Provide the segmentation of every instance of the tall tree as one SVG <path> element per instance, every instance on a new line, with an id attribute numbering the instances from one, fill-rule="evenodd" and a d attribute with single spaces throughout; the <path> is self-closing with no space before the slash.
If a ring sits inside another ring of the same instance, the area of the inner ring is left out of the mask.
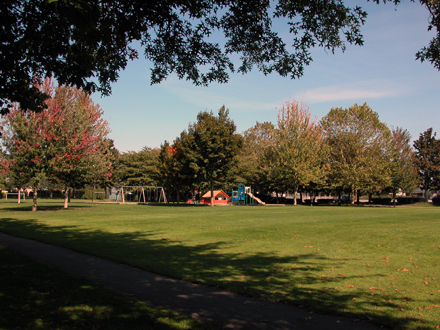
<path id="1" fill-rule="evenodd" d="M 270 177 L 266 171 L 270 168 L 265 166 L 263 162 L 265 150 L 272 142 L 272 133 L 274 126 L 272 123 L 268 122 L 261 123 L 257 122 L 256 125 L 243 132 L 243 146 L 240 151 L 238 157 L 238 164 L 235 168 L 236 174 L 239 179 L 239 182 L 243 182 L 247 185 L 251 185 L 258 191 L 262 192 L 275 191 L 275 190 L 268 178 Z"/>
<path id="2" fill-rule="evenodd" d="M 417 166 L 422 188 L 426 197 L 426 192 L 434 188 L 438 189 L 440 177 L 440 140 L 436 139 L 436 134 L 431 127 L 424 132 L 421 133 L 418 140 L 414 141 L 413 145 L 415 149 L 416 159 L 416 166 Z"/>
<path id="3" fill-rule="evenodd" d="M 236 133 L 236 127 L 233 121 L 228 116 L 229 112 L 224 106 L 218 111 L 218 116 L 214 116 L 212 112 L 200 112 L 195 123 L 189 125 L 188 132 L 188 146 L 184 149 L 189 160 L 189 166 L 193 168 L 197 176 L 197 182 L 209 182 L 211 193 L 211 206 L 213 206 L 214 200 L 213 189 L 214 181 L 220 181 L 225 178 L 239 151 L 242 145 L 242 136 Z"/>
<path id="4" fill-rule="evenodd" d="M 48 109 L 40 113 L 31 113 L 22 111 L 15 103 L 14 108 L 3 118 L 1 130 L 2 136 L 2 142 L 5 148 L 6 156 L 3 163 L 4 171 L 8 171 L 8 175 L 12 176 L 14 183 L 18 189 L 22 188 L 25 184 L 31 184 L 33 192 L 33 201 L 32 210 L 37 211 L 37 194 L 41 181 L 47 176 L 50 171 L 50 165 L 48 161 L 50 154 L 45 137 L 45 130 L 50 117 Z"/>
<path id="5" fill-rule="evenodd" d="M 334 189 L 351 189 L 353 196 L 352 204 L 356 201 L 358 189 L 366 189 L 372 191 L 378 191 L 387 187 L 391 184 L 391 170 L 390 166 L 391 152 L 391 134 L 386 124 L 380 122 L 378 115 L 366 103 L 360 106 L 356 104 L 348 109 L 334 108 L 321 120 L 321 124 L 324 129 L 327 142 L 329 146 L 329 151 L 331 171 L 331 181 Z"/>
<path id="6" fill-rule="evenodd" d="M 47 139 L 48 148 L 51 158 L 51 177 L 64 185 L 64 208 L 68 208 L 69 191 L 75 183 L 89 183 L 96 178 L 111 177 L 111 161 L 106 155 L 106 150 L 108 146 L 106 138 L 110 131 L 108 124 L 102 117 L 103 111 L 99 105 L 95 104 L 88 94 L 82 90 L 66 86 L 50 87 L 54 95 L 47 101 L 49 112 L 52 118 L 45 128 Z M 46 84 L 51 82 L 46 80 Z"/>
<path id="7" fill-rule="evenodd" d="M 46 79 L 43 85 L 38 87 L 51 97 L 47 101 L 47 109 L 39 113 L 28 113 L 17 106 L 6 118 L 3 128 L 4 142 L 13 163 L 12 170 L 33 182 L 34 198 L 33 210 L 36 210 L 37 189 L 43 178 L 63 183 L 65 194 L 64 208 L 68 208 L 68 200 L 69 190 L 74 183 L 91 181 L 95 178 L 111 176 L 111 162 L 104 152 L 108 145 L 105 138 L 109 132 L 108 123 L 101 118 L 103 112 L 99 105 L 95 105 L 87 93 L 81 90 L 65 86 L 54 86 L 50 79 Z"/>
<path id="8" fill-rule="evenodd" d="M 363 45 L 362 27 L 368 15 L 361 7 L 346 5 L 343 0 L 267 1 L 240 1 L 218 0 L 183 1 L 167 0 L 157 1 L 117 0 L 112 1 L 96 0 L 4 0 L 0 2 L 0 13 L 2 42 L 0 48 L 0 98 L 4 110 L 14 102 L 20 102 L 23 109 L 38 110 L 45 106 L 45 96 L 33 85 L 34 79 L 52 75 L 61 84 L 74 85 L 90 92 L 99 91 L 106 95 L 110 93 L 110 84 L 118 79 L 120 71 L 126 67 L 128 61 L 138 57 L 138 52 L 131 47 L 134 40 L 141 43 L 146 58 L 152 62 L 151 83 L 159 83 L 172 73 L 176 73 L 179 78 L 189 80 L 198 85 L 206 85 L 214 81 L 223 83 L 228 81 L 229 73 L 236 71 L 245 73 L 256 67 L 265 74 L 276 72 L 283 76 L 300 77 L 312 59 L 310 49 L 318 46 L 334 53 L 338 49 L 345 50 L 347 44 Z M 438 32 L 429 45 L 416 54 L 418 59 L 432 62 L 435 68 L 440 69 L 440 7 L 437 0 L 419 0 L 430 12 L 428 30 L 434 29 Z M 213 32 L 222 33 L 225 39 L 222 44 L 209 38 Z M 283 23 L 285 27 L 279 32 L 273 28 L 275 22 Z M 284 30 L 290 31 L 291 37 L 283 39 Z M 239 54 L 240 63 L 233 62 L 234 54 Z M 391 0 L 395 5 L 401 0 Z"/>
<path id="9" fill-rule="evenodd" d="M 299 187 L 308 185 L 311 183 L 321 183 L 325 177 L 326 173 L 326 166 L 324 158 L 326 154 L 326 149 L 322 127 L 317 123 L 317 119 L 312 117 L 307 106 L 296 101 L 292 100 L 283 105 L 279 112 L 277 128 L 273 132 L 273 144 L 269 145 L 267 151 L 268 158 L 273 159 L 277 180 L 283 183 L 286 191 L 292 191 L 294 196 L 294 205 L 296 205 L 296 197 Z"/>
<path id="10" fill-rule="evenodd" d="M 200 176 L 199 158 L 200 156 L 199 151 L 196 147 L 195 138 L 195 134 L 193 134 L 189 131 L 182 131 L 179 137 L 176 138 L 172 146 L 174 150 L 174 154 L 176 162 L 176 166 L 179 183 L 181 189 L 190 189 L 199 188 L 204 185 Z"/>
<path id="11" fill-rule="evenodd" d="M 179 187 L 175 186 L 179 184 L 179 180 L 175 177 L 178 175 L 179 170 L 176 165 L 177 165 L 177 160 L 175 156 L 175 148 L 171 147 L 168 141 L 166 141 L 160 146 L 160 151 L 155 169 L 155 174 L 158 179 L 166 190 L 171 193 L 176 193 L 178 197 L 178 202 L 180 201 L 179 194 Z"/>
<path id="12" fill-rule="evenodd" d="M 182 132 L 181 136 L 174 141 L 173 145 L 171 145 L 166 141 L 161 147 L 156 168 L 156 178 L 170 193 L 174 193 L 177 197 L 177 202 L 180 203 L 180 194 L 187 192 L 193 189 L 196 175 L 194 170 L 191 168 L 189 160 L 189 154 L 190 150 L 187 152 L 184 147 L 185 140 L 187 140 L 188 136 L 186 132 Z"/>
<path id="13" fill-rule="evenodd" d="M 94 186 L 97 185 L 104 188 L 105 192 L 104 198 L 107 199 L 110 193 L 112 187 L 115 187 L 115 180 L 113 179 L 114 173 L 115 165 L 120 156 L 120 152 L 115 148 L 113 139 L 105 138 L 101 142 L 101 151 L 102 149 L 101 155 L 110 162 L 112 170 L 112 176 L 106 175 L 102 177 L 94 177 L 93 184 Z"/>
<path id="14" fill-rule="evenodd" d="M 0 144 L 0 189 L 4 189 L 5 187 L 6 182 L 8 173 L 9 173 L 9 162 L 4 153 L 2 149 L 3 149 Z M 0 126 L 1 128 L 1 124 Z"/>
<path id="15" fill-rule="evenodd" d="M 411 193 L 415 187 L 417 187 L 419 180 L 416 166 L 415 165 L 415 154 L 410 145 L 411 136 L 407 130 L 399 127 L 392 129 L 392 151 L 391 188 L 393 195 L 394 207 L 396 200 L 396 193 L 399 189 L 406 193 Z"/>

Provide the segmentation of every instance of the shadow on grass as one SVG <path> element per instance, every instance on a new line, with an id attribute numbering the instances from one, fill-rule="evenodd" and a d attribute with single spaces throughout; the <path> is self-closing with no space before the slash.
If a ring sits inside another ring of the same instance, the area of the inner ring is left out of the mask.
<path id="1" fill-rule="evenodd" d="M 32 238 L 130 265 L 164 275 L 217 287 L 244 295 L 293 304 L 324 314 L 336 314 L 357 319 L 367 319 L 376 324 L 394 328 L 408 328 L 431 329 L 432 325 L 426 326 L 415 318 L 397 317 L 395 311 L 402 307 L 377 291 L 373 297 L 372 292 L 355 288 L 349 292 L 345 289 L 351 277 L 339 276 L 322 276 L 323 269 L 337 268 L 342 261 L 327 258 L 317 253 L 299 254 L 288 256 L 281 256 L 265 252 L 257 252 L 252 255 L 244 255 L 240 253 L 230 253 L 222 251 L 235 243 L 230 241 L 219 241 L 203 244 L 194 244 L 190 241 L 183 241 L 165 237 L 157 239 L 158 232 L 137 232 L 111 233 L 98 230 L 88 230 L 73 226 L 52 226 L 44 225 L 35 220 L 19 220 L 12 218 L 0 219 L 0 231 L 26 233 L 22 236 Z M 409 298 L 399 295 L 399 299 Z M 379 276 L 379 275 L 361 276 L 363 277 Z M 316 283 L 319 288 L 313 288 Z"/>
<path id="2" fill-rule="evenodd" d="M 70 209 L 83 209 L 89 207 L 91 207 L 83 204 L 79 206 L 80 205 L 73 205 L 69 204 L 69 207 L 65 210 L 63 204 L 57 203 L 57 205 L 49 205 L 46 203 L 42 205 L 37 205 L 37 212 L 50 211 L 67 211 Z M 2 207 L 3 212 L 4 211 L 17 212 L 28 212 L 32 211 L 32 203 L 26 203 L 22 204 L 22 203 L 19 204 L 15 203 L 15 206 L 7 207 Z"/>
<path id="3" fill-rule="evenodd" d="M 87 280 L 74 278 L 61 271 L 41 264 L 19 254 L 0 247 L 0 292 L 1 296 L 0 303 L 0 323 L 2 328 L 9 329 L 150 329 L 170 330 L 175 329 L 207 329 L 191 318 L 170 311 L 157 309 L 106 289 L 95 283 Z"/>
<path id="4" fill-rule="evenodd" d="M 66 210 L 64 207 L 64 200 L 50 200 L 44 199 L 38 201 L 37 208 L 37 212 L 63 211 L 67 211 L 70 209 L 74 210 L 75 209 L 82 209 L 92 207 L 83 203 L 79 205 L 74 202 L 69 203 L 69 206 Z M 20 202 L 22 203 L 17 203 L 17 201 L 1 200 L 1 211 L 18 212 L 32 212 L 32 199 L 28 199 L 26 200 Z"/>
<path id="5" fill-rule="evenodd" d="M 162 207 L 202 207 L 208 207 L 211 205 L 207 204 L 194 204 L 178 203 L 180 204 L 174 203 L 167 203 L 169 204 L 161 203 L 138 203 L 141 205 L 155 206 Z"/>

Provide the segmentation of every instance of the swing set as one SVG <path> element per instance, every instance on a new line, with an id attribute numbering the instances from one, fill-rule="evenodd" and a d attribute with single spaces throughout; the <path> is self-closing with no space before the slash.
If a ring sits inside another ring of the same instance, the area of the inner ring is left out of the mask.
<path id="1" fill-rule="evenodd" d="M 122 203 L 130 202 L 145 203 L 153 202 L 151 203 L 167 203 L 166 194 L 165 196 L 164 188 L 159 186 L 121 186 L 118 191 L 116 195 L 116 202 L 120 202 L 120 199 Z"/>

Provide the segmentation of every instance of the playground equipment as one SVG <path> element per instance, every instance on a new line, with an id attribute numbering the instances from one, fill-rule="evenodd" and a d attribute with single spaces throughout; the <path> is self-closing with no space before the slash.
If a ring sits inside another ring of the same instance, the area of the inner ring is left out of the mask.
<path id="1" fill-rule="evenodd" d="M 266 203 L 264 202 L 253 194 L 253 190 L 248 192 L 247 191 L 247 195 L 252 199 L 259 204 L 265 205 Z"/>
<path id="2" fill-rule="evenodd" d="M 219 204 L 223 204 L 226 205 L 229 197 L 226 193 L 220 190 L 218 191 L 213 191 L 214 199 L 214 204 L 219 205 Z M 202 204 L 210 204 L 211 202 L 211 191 L 208 191 L 207 193 L 202 196 Z"/>
<path id="3" fill-rule="evenodd" d="M 238 188 L 236 191 L 232 190 L 231 199 L 234 204 L 234 202 L 240 205 L 250 205 L 258 203 L 259 204 L 264 204 L 262 205 L 266 204 L 258 198 L 254 196 L 254 190 L 250 187 L 252 186 L 246 186 L 242 183 L 238 183 Z"/>
<path id="4" fill-rule="evenodd" d="M 116 201 L 117 203 L 121 197 L 122 203 L 129 202 L 148 203 L 146 202 L 167 203 L 166 194 L 165 196 L 164 188 L 160 186 L 121 186 L 116 196 Z"/>
<path id="5" fill-rule="evenodd" d="M 14 192 L 6 192 L 5 195 L 7 201 L 8 199 L 8 195 L 17 195 L 17 199 L 19 200 L 20 198 L 18 197 L 22 197 L 24 201 L 26 198 L 24 197 L 26 197 L 25 193 L 22 191 L 21 191 L 16 193 Z"/>
<path id="6" fill-rule="evenodd" d="M 98 196 L 104 194 L 104 198 L 100 198 L 102 201 L 105 197 L 105 192 L 92 191 L 92 202 L 94 201 L 94 197 L 96 194 L 97 196 L 98 194 L 97 199 L 99 199 Z"/>

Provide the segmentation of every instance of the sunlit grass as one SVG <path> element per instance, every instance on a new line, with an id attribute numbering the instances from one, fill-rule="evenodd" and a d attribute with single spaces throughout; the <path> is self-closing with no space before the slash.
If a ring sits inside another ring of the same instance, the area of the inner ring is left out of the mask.
<path id="1" fill-rule="evenodd" d="M 336 313 L 360 319 L 369 319 L 378 324 L 394 328 L 433 329 L 440 323 L 440 209 L 434 207 L 424 208 L 300 207 L 186 207 L 71 203 L 70 210 L 62 210 L 59 203 L 42 202 L 38 213 L 24 212 L 30 207 L 2 201 L 0 205 L 1 217 L 0 230 L 20 236 L 35 238 L 125 263 L 166 275 L 219 287 L 246 295 L 303 306 L 322 313 Z"/>

